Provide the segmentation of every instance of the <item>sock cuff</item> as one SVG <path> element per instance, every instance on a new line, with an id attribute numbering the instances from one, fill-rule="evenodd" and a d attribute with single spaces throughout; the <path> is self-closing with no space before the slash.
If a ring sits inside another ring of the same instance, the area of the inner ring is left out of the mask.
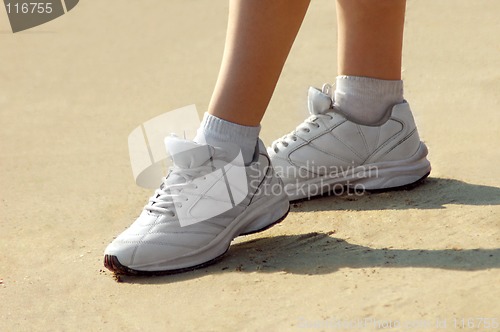
<path id="1" fill-rule="evenodd" d="M 403 80 L 384 80 L 366 77 L 350 76 L 338 76 L 336 80 L 336 86 L 334 94 L 334 107 L 345 116 L 349 120 L 361 125 L 378 126 L 384 123 L 389 119 L 394 105 L 404 102 L 403 93 Z"/>
<path id="2" fill-rule="evenodd" d="M 204 133 L 209 133 L 212 138 L 222 142 L 231 142 L 240 145 L 246 143 L 250 140 L 255 142 L 259 135 L 262 126 L 245 126 L 230 122 L 205 112 L 200 128 Z"/>
<path id="3" fill-rule="evenodd" d="M 353 76 L 341 75 L 336 77 L 336 92 L 340 94 L 345 94 L 357 96 L 361 96 L 366 99 L 370 99 L 374 100 L 379 99 L 382 97 L 387 100 L 390 100 L 396 104 L 403 102 L 404 98 L 403 97 L 403 80 L 386 80 L 357 76 Z"/>

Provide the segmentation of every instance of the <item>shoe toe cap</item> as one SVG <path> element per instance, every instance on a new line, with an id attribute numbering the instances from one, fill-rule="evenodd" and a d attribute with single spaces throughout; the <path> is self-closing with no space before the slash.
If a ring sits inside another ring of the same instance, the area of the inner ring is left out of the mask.
<path id="1" fill-rule="evenodd" d="M 133 263 L 134 256 L 138 246 L 136 243 L 129 243 L 120 241 L 116 239 L 106 247 L 104 254 L 110 256 L 115 256 L 118 260 L 123 266 L 130 267 Z"/>

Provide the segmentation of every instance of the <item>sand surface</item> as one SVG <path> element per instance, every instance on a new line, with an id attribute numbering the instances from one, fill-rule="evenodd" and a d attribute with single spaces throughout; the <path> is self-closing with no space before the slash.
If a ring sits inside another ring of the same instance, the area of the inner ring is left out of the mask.
<path id="1" fill-rule="evenodd" d="M 417 330 L 467 330 L 500 331 L 500 327 L 486 328 L 485 322 L 500 321 L 500 70 L 500 2 L 496 0 L 409 0 L 405 36 L 404 63 L 405 93 L 414 110 L 422 139 L 428 144 L 433 170 L 426 184 L 413 190 L 358 196 L 327 197 L 294 205 L 287 219 L 278 226 L 257 235 L 237 239 L 224 259 L 210 267 L 180 275 L 151 278 L 123 278 L 120 284 L 102 265 L 103 248 L 137 216 L 151 192 L 137 187 L 132 179 L 126 136 L 142 122 L 170 110 L 195 103 L 201 113 L 206 109 L 218 70 L 225 34 L 227 2 L 210 0 L 108 1 L 82 1 L 71 12 L 53 21 L 21 33 L 12 34 L 3 5 L 0 16 L 0 331 L 115 331 L 199 331 L 374 330 L 395 321 Z M 335 10 L 333 1 L 315 0 L 311 5 L 263 123 L 262 137 L 267 144 L 295 127 L 305 116 L 307 86 L 335 80 L 336 53 Z"/>

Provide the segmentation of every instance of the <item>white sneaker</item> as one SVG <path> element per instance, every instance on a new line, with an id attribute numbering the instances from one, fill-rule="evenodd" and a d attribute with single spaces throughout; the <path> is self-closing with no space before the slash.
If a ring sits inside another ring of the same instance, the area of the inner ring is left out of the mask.
<path id="1" fill-rule="evenodd" d="M 404 102 L 393 107 L 392 112 L 388 112 L 386 122 L 380 126 L 366 126 L 357 124 L 349 120 L 334 108 L 331 93 L 332 87 L 326 83 L 321 90 L 310 87 L 308 104 L 311 115 L 292 132 L 273 142 L 268 151 L 275 170 L 285 183 L 285 190 L 291 200 L 308 198 L 346 187 L 359 191 L 395 188 L 410 185 L 426 177 L 431 169 L 427 156 L 427 147 L 420 140 L 408 102 Z"/>
<path id="2" fill-rule="evenodd" d="M 229 146 L 222 148 L 203 145 L 169 136 L 166 140 L 167 149 L 172 157 L 174 165 L 170 170 L 161 187 L 157 190 L 134 223 L 114 240 L 105 250 L 104 265 L 112 271 L 124 274 L 166 274 L 184 271 L 207 265 L 224 254 L 235 237 L 264 230 L 285 218 L 289 210 L 288 198 L 283 189 L 283 183 L 275 174 L 264 146 L 260 139 L 257 145 L 253 160 L 250 165 L 244 166 L 240 151 Z"/>

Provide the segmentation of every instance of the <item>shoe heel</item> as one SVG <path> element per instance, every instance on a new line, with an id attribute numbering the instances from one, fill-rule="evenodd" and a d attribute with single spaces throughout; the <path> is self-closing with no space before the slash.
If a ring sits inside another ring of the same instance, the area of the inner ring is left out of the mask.
<path id="1" fill-rule="evenodd" d="M 263 211 L 271 209 L 271 211 L 258 216 L 250 223 L 240 232 L 239 236 L 252 234 L 260 232 L 265 230 L 275 225 L 285 219 L 288 214 L 289 210 L 289 201 L 287 196 L 280 196 L 278 201 L 275 200 L 267 201 L 265 205 L 255 208 Z"/>
<path id="2" fill-rule="evenodd" d="M 370 191 L 381 190 L 388 190 L 408 186 L 418 182 L 428 176 L 431 170 L 430 162 L 426 159 L 427 153 L 427 148 L 424 143 L 420 143 L 420 147 L 415 155 L 407 160 L 395 162 L 393 165 L 388 163 L 376 164 L 370 164 L 371 167 L 377 170 L 376 175 L 367 177 L 354 182 L 357 186 L 362 185 L 363 189 Z"/>

